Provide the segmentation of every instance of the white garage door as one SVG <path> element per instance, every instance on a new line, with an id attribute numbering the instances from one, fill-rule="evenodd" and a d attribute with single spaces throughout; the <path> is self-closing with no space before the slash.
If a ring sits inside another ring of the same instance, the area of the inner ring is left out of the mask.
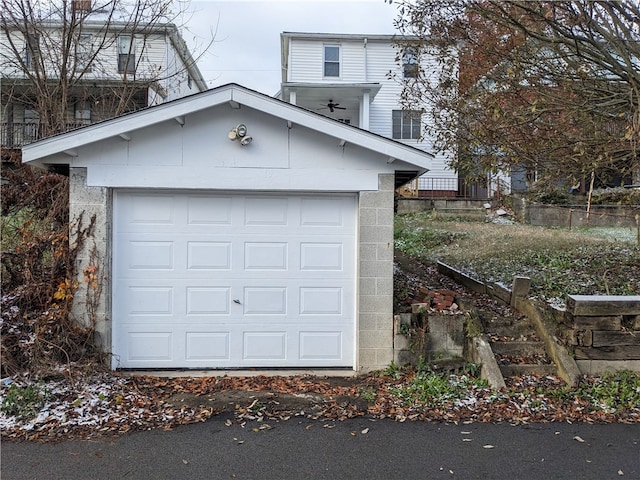
<path id="1" fill-rule="evenodd" d="M 217 194 L 185 192 L 140 192 L 116 192 L 114 202 L 113 363 L 116 368 L 329 367 L 354 365 L 355 292 L 356 199 L 354 195 L 311 195 Z"/>

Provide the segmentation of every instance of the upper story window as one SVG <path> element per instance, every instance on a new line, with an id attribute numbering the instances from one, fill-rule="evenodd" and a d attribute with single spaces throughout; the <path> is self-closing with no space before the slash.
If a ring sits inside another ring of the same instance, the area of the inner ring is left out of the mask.
<path id="1" fill-rule="evenodd" d="M 402 60 L 403 64 L 403 78 L 417 78 L 419 70 L 419 62 L 418 51 L 416 47 L 408 47 L 404 49 Z"/>
<path id="2" fill-rule="evenodd" d="M 71 7 L 73 12 L 77 14 L 83 14 L 90 13 L 92 9 L 92 0 L 72 0 Z"/>
<path id="3" fill-rule="evenodd" d="M 118 73 L 135 73 L 136 64 L 135 57 L 134 43 L 132 35 L 120 35 L 117 40 L 118 58 Z"/>
<path id="4" fill-rule="evenodd" d="M 414 110 L 392 110 L 392 139 L 419 139 L 421 132 L 421 112 Z"/>
<path id="5" fill-rule="evenodd" d="M 340 77 L 340 47 L 336 45 L 324 45 L 324 60 L 323 75 L 326 77 Z"/>
<path id="6" fill-rule="evenodd" d="M 89 64 L 90 64 L 92 53 L 92 48 L 93 36 L 90 34 L 79 34 L 76 46 L 76 71 L 84 71 L 88 72 L 91 71 Z"/>
<path id="7" fill-rule="evenodd" d="M 35 33 L 27 33 L 26 36 L 24 63 L 26 68 L 31 69 L 35 68 L 40 59 L 40 54 L 39 35 Z"/>

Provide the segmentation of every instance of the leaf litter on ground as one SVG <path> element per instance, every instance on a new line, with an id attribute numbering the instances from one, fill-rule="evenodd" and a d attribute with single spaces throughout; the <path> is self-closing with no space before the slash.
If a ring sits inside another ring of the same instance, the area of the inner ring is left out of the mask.
<path id="1" fill-rule="evenodd" d="M 390 377 L 384 371 L 348 378 L 314 377 L 306 375 L 285 377 L 260 375 L 249 377 L 162 378 L 147 376 L 129 376 L 112 372 L 96 372 L 77 376 L 72 383 L 66 378 L 46 382 L 47 402 L 34 417 L 25 418 L 0 412 L 0 428 L 4 438 L 19 440 L 39 440 L 44 441 L 123 434 L 135 430 L 171 429 L 179 425 L 205 421 L 220 413 L 203 401 L 201 406 L 176 406 L 167 400 L 177 392 L 187 392 L 203 398 L 211 394 L 231 391 L 262 392 L 276 396 L 314 393 L 319 395 L 309 397 L 308 404 L 288 405 L 286 400 L 275 403 L 248 398 L 245 404 L 236 404 L 225 425 L 257 423 L 250 428 L 257 432 L 271 428 L 272 423 L 300 417 L 324 421 L 339 421 L 355 417 L 386 418 L 398 421 L 431 421 L 456 423 L 483 422 L 504 422 L 519 424 L 539 422 L 640 423 L 640 405 L 632 405 L 612 411 L 601 409 L 579 396 L 573 396 L 559 379 L 550 376 L 540 377 L 533 376 L 515 377 L 505 389 L 499 391 L 486 387 L 480 388 L 453 375 L 449 379 L 451 383 L 467 385 L 468 390 L 453 398 L 430 402 L 401 396 L 397 393 L 417 378 L 415 369 L 406 368 Z M 367 392 L 375 391 L 375 401 L 364 401 L 358 396 L 366 387 Z M 4 406 L 9 386 L 3 382 L 0 386 L 0 397 Z M 29 383 L 24 379 L 15 379 L 23 384 Z"/>

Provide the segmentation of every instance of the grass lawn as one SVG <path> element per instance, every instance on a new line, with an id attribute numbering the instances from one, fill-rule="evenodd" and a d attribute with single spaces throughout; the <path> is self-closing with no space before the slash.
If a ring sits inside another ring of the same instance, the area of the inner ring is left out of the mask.
<path id="1" fill-rule="evenodd" d="M 562 300 L 569 294 L 640 295 L 640 248 L 637 244 L 637 230 L 625 228 L 606 229 L 602 228 L 582 229 L 549 228 L 519 224 L 462 221 L 433 218 L 428 214 L 396 215 L 395 228 L 395 249 L 427 265 L 438 260 L 451 265 L 482 281 L 510 283 L 514 275 L 529 276 L 532 281 L 532 293 L 548 300 Z"/>

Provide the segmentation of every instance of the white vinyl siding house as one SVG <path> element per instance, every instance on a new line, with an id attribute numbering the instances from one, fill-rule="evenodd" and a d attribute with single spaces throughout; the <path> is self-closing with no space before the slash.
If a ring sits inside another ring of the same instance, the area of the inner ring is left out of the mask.
<path id="1" fill-rule="evenodd" d="M 398 50 L 391 35 L 364 35 L 300 33 L 284 32 L 281 36 L 282 60 L 282 83 L 280 97 L 284 100 L 340 120 L 347 120 L 352 125 L 389 138 L 395 138 L 393 112 L 401 109 L 400 98 L 403 88 L 400 81 L 404 76 L 404 64 L 396 61 Z M 422 130 L 418 136 L 413 128 L 409 137 L 402 135 L 397 140 L 419 149 L 436 154 L 425 177 L 442 180 L 437 188 L 457 192 L 458 182 L 456 173 L 447 166 L 447 162 L 453 158 L 455 152 L 433 152 L 433 140 Z M 325 52 L 326 46 L 339 47 L 340 55 L 340 77 L 324 76 Z M 433 73 L 437 67 L 435 60 L 427 55 L 414 56 L 410 59 L 414 69 L 417 61 L 421 69 Z M 329 111 L 326 106 L 330 101 L 341 106 L 344 110 Z M 429 117 L 425 115 L 422 119 L 426 121 Z"/>
<path id="2" fill-rule="evenodd" d="M 78 79 L 69 93 L 66 130 L 90 123 L 95 123 L 114 116 L 114 105 L 119 105 L 118 89 L 126 83 L 128 104 L 119 110 L 130 111 L 162 103 L 206 90 L 207 86 L 190 52 L 175 26 L 171 24 L 139 25 L 133 30 L 125 23 L 112 22 L 107 28 L 102 21 L 86 20 L 73 40 L 72 53 L 64 65 Z M 19 29 L 9 29 L 0 36 L 0 65 L 2 100 L 0 114 L 1 142 L 3 147 L 12 148 L 38 139 L 41 134 L 37 119 L 27 124 L 24 111 L 35 107 L 35 100 L 31 93 L 33 86 L 28 72 L 40 61 L 39 75 L 54 80 L 59 77 L 62 67 L 58 62 L 63 56 L 61 50 L 63 31 L 58 23 L 40 24 L 41 34 L 37 36 L 24 36 Z M 10 44 L 16 45 L 20 53 L 17 59 Z M 24 61 L 28 61 L 29 68 L 24 68 Z"/>

